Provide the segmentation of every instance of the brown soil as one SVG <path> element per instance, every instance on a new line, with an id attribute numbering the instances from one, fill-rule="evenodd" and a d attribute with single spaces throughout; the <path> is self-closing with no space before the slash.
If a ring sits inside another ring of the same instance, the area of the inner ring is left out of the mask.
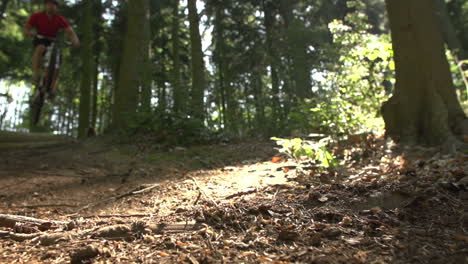
<path id="1" fill-rule="evenodd" d="M 97 138 L 81 143 L 50 140 L 43 144 L 12 144 L 0 149 L 0 214 L 28 216 L 46 220 L 64 221 L 68 224 L 52 223 L 45 227 L 22 223 L 0 228 L 0 263 L 468 263 L 468 207 L 467 156 L 460 154 L 442 156 L 431 150 L 412 151 L 412 155 L 392 155 L 383 140 L 357 142 L 353 145 L 341 145 L 335 149 L 335 154 L 347 162 L 339 169 L 319 171 L 306 160 L 295 162 L 284 158 L 271 161 L 276 152 L 270 142 L 248 142 L 197 147 L 161 152 L 144 145 L 119 145 Z"/>

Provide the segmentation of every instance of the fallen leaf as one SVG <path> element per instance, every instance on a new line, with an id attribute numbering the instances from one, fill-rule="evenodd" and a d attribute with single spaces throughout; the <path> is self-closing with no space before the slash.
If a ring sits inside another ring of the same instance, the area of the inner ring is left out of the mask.
<path id="1" fill-rule="evenodd" d="M 180 241 L 176 241 L 176 244 L 179 246 L 184 247 L 182 246 L 186 246 L 189 244 Z"/>
<path id="2" fill-rule="evenodd" d="M 282 162 L 283 159 L 280 157 L 273 157 L 271 161 L 273 163 L 278 163 Z"/>
<path id="3" fill-rule="evenodd" d="M 249 251 L 241 253 L 242 258 L 243 257 L 246 257 L 254 255 L 256 255 L 256 253 Z"/>
<path id="4" fill-rule="evenodd" d="M 256 260 L 259 262 L 272 262 L 274 261 L 270 258 L 266 257 L 261 257 Z"/>
<path id="5" fill-rule="evenodd" d="M 171 255 L 165 252 L 159 251 L 158 250 L 157 254 L 162 257 L 167 257 Z"/>
<path id="6" fill-rule="evenodd" d="M 364 251 L 361 251 L 357 252 L 354 256 L 354 257 L 357 261 L 361 263 L 365 263 L 367 259 L 368 254 L 369 253 Z"/>

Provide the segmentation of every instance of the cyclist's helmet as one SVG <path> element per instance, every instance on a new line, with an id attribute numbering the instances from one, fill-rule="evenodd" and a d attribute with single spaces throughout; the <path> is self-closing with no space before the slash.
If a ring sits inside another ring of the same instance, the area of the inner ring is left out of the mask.
<path id="1" fill-rule="evenodd" d="M 58 6 L 59 4 L 60 3 L 56 0 L 45 0 L 44 2 L 45 4 L 49 3 L 49 2 L 54 4 Z"/>

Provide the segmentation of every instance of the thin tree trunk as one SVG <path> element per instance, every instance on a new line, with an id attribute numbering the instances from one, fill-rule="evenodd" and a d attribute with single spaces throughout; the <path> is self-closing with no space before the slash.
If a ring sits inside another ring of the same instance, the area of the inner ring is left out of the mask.
<path id="1" fill-rule="evenodd" d="M 94 36 L 96 36 L 94 46 L 94 65 L 93 80 L 92 105 L 91 122 L 90 127 L 96 131 L 96 125 L 98 115 L 99 107 L 98 103 L 99 93 L 98 87 L 99 83 L 99 67 L 102 47 L 102 43 L 99 40 L 99 38 L 102 34 L 102 23 L 103 25 L 102 17 L 103 7 L 101 1 L 94 1 L 94 15 L 95 17 L 93 23 Z"/>
<path id="2" fill-rule="evenodd" d="M 186 94 L 184 89 L 181 85 L 181 74 L 180 51 L 180 19 L 179 10 L 180 6 L 179 4 L 179 0 L 173 0 L 174 2 L 173 10 L 172 33 L 172 49 L 173 63 L 172 76 L 173 98 L 173 109 L 175 113 L 186 113 Z"/>
<path id="3" fill-rule="evenodd" d="M 266 135 L 267 125 L 265 121 L 265 110 L 264 101 L 263 84 L 261 71 L 260 73 L 258 69 L 253 70 L 255 71 L 252 75 L 252 83 L 254 87 L 255 112 L 256 126 L 256 127 L 259 132 L 260 130 L 263 135 Z"/>
<path id="4" fill-rule="evenodd" d="M 280 0 L 280 12 L 285 24 L 286 36 L 288 47 L 288 54 L 292 64 L 292 75 L 294 83 L 293 89 L 295 99 L 304 99 L 311 96 L 311 73 L 310 66 L 307 59 L 308 39 L 304 23 L 295 17 L 293 11 L 295 6 L 298 1 L 296 0 Z"/>
<path id="5" fill-rule="evenodd" d="M 459 62 L 468 56 L 461 43 L 456 33 L 455 27 L 450 19 L 449 14 L 445 0 L 434 0 L 436 9 L 435 11 L 438 18 L 445 42 L 447 46 L 451 51 L 453 58 L 454 62 L 457 66 L 464 83 L 468 92 L 468 76 L 465 75 L 463 65 Z"/>
<path id="6" fill-rule="evenodd" d="M 151 61 L 151 38 L 150 19 L 151 13 L 149 1 L 146 1 L 145 6 L 146 13 L 145 16 L 147 21 L 144 24 L 144 28 L 141 29 L 144 35 L 141 48 L 141 55 L 142 60 L 141 62 L 142 66 L 141 71 L 141 111 L 147 113 L 151 112 L 152 88 L 152 81 L 151 76 L 152 72 Z"/>
<path id="7" fill-rule="evenodd" d="M 277 63 L 278 57 L 275 48 L 273 44 L 274 40 L 275 16 L 274 16 L 272 3 L 270 2 L 265 3 L 265 0 L 263 0 L 264 18 L 264 23 L 266 30 L 267 46 L 268 60 L 270 68 L 270 73 L 272 85 L 272 104 L 271 102 L 273 127 L 276 129 L 280 120 L 280 107 L 279 92 L 280 94 L 279 80 Z"/>
<path id="8" fill-rule="evenodd" d="M 192 87 L 191 94 L 192 99 L 191 110 L 193 117 L 199 121 L 204 121 L 204 92 L 206 87 L 205 72 L 205 68 L 203 59 L 203 55 L 201 38 L 199 30 L 199 16 L 196 4 L 196 0 L 188 0 L 189 17 L 190 27 L 191 58 Z"/>
<path id="9" fill-rule="evenodd" d="M 435 13 L 440 25 L 439 27 L 443 34 L 444 40 L 450 50 L 459 58 L 464 58 L 465 53 L 459 40 L 454 27 L 450 19 L 448 11 L 445 0 L 433 0 L 435 5 Z"/>
<path id="10" fill-rule="evenodd" d="M 83 45 L 81 49 L 81 57 L 83 65 L 82 70 L 80 90 L 80 97 L 79 120 L 78 137 L 83 138 L 87 136 L 90 125 L 91 97 L 91 90 L 93 79 L 94 65 L 93 46 L 92 48 L 93 38 L 93 5 L 91 1 L 83 1 L 84 16 L 81 27 L 81 30 L 83 34 Z"/>
<path id="11" fill-rule="evenodd" d="M 230 75 L 228 63 L 228 58 L 226 57 L 227 47 L 226 38 L 224 35 L 225 30 L 224 26 L 225 14 L 223 6 L 218 5 L 216 8 L 216 12 L 214 24 L 215 28 L 216 47 L 215 48 L 215 63 L 217 67 L 218 83 L 218 92 L 220 96 L 223 122 L 226 130 L 229 132 L 236 134 L 237 132 L 237 118 L 236 116 L 237 108 L 235 100 L 235 96 L 232 85 L 230 83 Z"/>
<path id="12" fill-rule="evenodd" d="M 443 37 L 438 28 L 434 10 L 434 2 L 423 0 L 386 0 L 391 26 L 393 47 L 395 55 L 396 71 L 396 83 L 395 92 L 391 99 L 382 106 L 382 112 L 386 125 L 387 135 L 404 143 L 438 145 L 455 141 L 453 135 L 460 135 L 468 133 L 467 119 L 457 99 L 449 66 L 445 53 Z"/>

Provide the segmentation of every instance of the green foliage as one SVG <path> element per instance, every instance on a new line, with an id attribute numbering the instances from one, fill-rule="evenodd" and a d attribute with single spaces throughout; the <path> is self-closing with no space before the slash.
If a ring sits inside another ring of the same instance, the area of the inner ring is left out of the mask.
<path id="1" fill-rule="evenodd" d="M 348 6 L 356 9 L 356 11 L 348 14 L 343 21 L 335 20 L 328 25 L 333 37 L 334 44 L 325 52 L 331 57 L 336 59 L 337 63 L 332 63 L 329 68 L 322 72 L 318 72 L 314 75 L 320 81 L 314 99 L 305 100 L 298 106 L 294 110 L 290 115 L 294 129 L 308 128 L 316 131 L 329 132 L 336 134 L 347 133 L 360 133 L 366 131 L 380 131 L 383 127 L 383 121 L 379 116 L 380 106 L 388 97 L 394 78 L 393 73 L 394 67 L 392 46 L 389 35 L 375 35 L 368 32 L 370 28 L 364 11 L 365 5 L 360 1 L 348 1 Z"/>
<path id="2" fill-rule="evenodd" d="M 25 40 L 23 36 L 21 27 L 23 22 L 26 18 L 27 12 L 23 9 L 16 10 L 12 10 L 8 11 L 3 20 L 0 20 L 0 79 L 4 78 L 7 79 L 19 81 L 24 79 L 25 75 L 30 74 L 30 59 L 23 54 L 31 55 L 27 52 L 31 45 L 29 39 Z"/>
<path id="3" fill-rule="evenodd" d="M 319 167 L 325 169 L 334 167 L 338 164 L 335 158 L 332 153 L 328 150 L 328 146 L 332 138 L 328 137 L 324 138 L 316 142 L 307 140 L 304 140 L 300 138 L 286 139 L 282 138 L 272 137 L 271 139 L 275 141 L 281 148 L 278 149 L 280 153 L 286 154 L 288 157 L 298 161 L 302 160 L 304 158 L 312 159 Z"/>

